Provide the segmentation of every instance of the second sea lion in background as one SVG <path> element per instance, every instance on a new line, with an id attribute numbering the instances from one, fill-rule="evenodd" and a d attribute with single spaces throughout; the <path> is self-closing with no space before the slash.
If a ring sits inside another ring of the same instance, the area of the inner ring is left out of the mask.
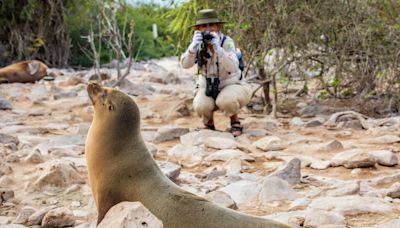
<path id="1" fill-rule="evenodd" d="M 28 61 L 18 62 L 2 68 L 0 68 L 0 83 L 12 83 L 16 82 L 25 83 L 34 82 L 39 80 L 48 75 L 48 66 L 43 63 L 37 60 L 30 60 Z"/>

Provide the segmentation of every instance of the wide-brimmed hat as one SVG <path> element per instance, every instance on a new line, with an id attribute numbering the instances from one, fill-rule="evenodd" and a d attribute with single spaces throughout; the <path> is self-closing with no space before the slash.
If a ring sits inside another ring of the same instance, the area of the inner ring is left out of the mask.
<path id="1" fill-rule="evenodd" d="M 220 23 L 218 24 L 227 23 L 224 21 L 222 21 L 218 18 L 217 13 L 214 9 L 203 9 L 198 12 L 198 18 L 195 24 L 190 26 L 191 27 L 205 24 L 212 23 Z"/>

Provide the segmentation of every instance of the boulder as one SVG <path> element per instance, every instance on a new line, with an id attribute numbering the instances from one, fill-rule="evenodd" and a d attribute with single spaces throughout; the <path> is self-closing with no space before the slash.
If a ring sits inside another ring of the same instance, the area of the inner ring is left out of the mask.
<path id="1" fill-rule="evenodd" d="M 360 181 L 348 181 L 339 184 L 334 187 L 334 188 L 327 191 L 325 195 L 328 196 L 334 196 L 332 197 L 351 195 L 355 195 L 360 193 Z"/>
<path id="2" fill-rule="evenodd" d="M 253 162 L 255 161 L 255 158 L 241 151 L 233 149 L 223 149 L 225 150 L 220 150 L 216 152 L 213 153 L 205 158 L 205 161 L 226 161 L 230 160 L 234 158 L 239 158 L 246 161 Z"/>
<path id="3" fill-rule="evenodd" d="M 386 150 L 379 150 L 375 151 L 371 151 L 367 153 L 377 159 L 377 163 L 384 166 L 394 166 L 398 164 L 398 157 L 393 152 Z"/>
<path id="4" fill-rule="evenodd" d="M 388 189 L 387 196 L 388 196 L 392 198 L 400 198 L 400 183 L 395 183 Z"/>
<path id="5" fill-rule="evenodd" d="M 168 125 L 159 128 L 156 133 L 153 141 L 156 143 L 172 140 L 181 136 L 188 133 L 190 129 L 186 128 L 179 127 L 177 126 Z"/>
<path id="6" fill-rule="evenodd" d="M 360 149 L 350 149 L 352 150 L 347 150 L 339 153 L 334 156 L 331 160 L 331 165 L 334 166 L 343 166 L 350 169 L 357 168 L 363 168 L 372 167 L 376 164 L 377 160 L 376 158 L 372 156 Z"/>
<path id="7" fill-rule="evenodd" d="M 395 219 L 391 220 L 387 222 L 374 226 L 374 228 L 396 228 L 400 227 L 400 219 Z"/>
<path id="8" fill-rule="evenodd" d="M 250 201 L 255 199 L 259 193 L 261 189 L 261 187 L 259 183 L 253 181 L 245 180 L 242 180 L 235 182 L 226 186 L 221 189 L 220 190 L 228 194 L 235 202 L 240 204 L 243 203 L 247 203 Z"/>
<path id="9" fill-rule="evenodd" d="M 19 143 L 19 141 L 17 137 L 11 135 L 0 133 L 0 144 L 11 144 L 18 145 Z"/>
<path id="10" fill-rule="evenodd" d="M 235 140 L 231 138 L 219 137 L 208 137 L 205 142 L 205 146 L 216 149 L 234 149 L 237 147 L 236 142 Z"/>
<path id="11" fill-rule="evenodd" d="M 265 151 L 281 150 L 285 149 L 285 148 L 282 141 L 279 137 L 275 136 L 267 136 L 260 139 L 253 143 L 253 145 L 262 150 Z"/>
<path id="12" fill-rule="evenodd" d="M 275 172 L 268 176 L 275 176 L 280 178 L 286 181 L 291 184 L 296 184 L 300 183 L 301 175 L 301 163 L 300 159 L 296 158 L 294 158 L 279 168 Z"/>
<path id="13" fill-rule="evenodd" d="M 263 203 L 268 203 L 272 201 L 290 200 L 294 200 L 300 197 L 299 194 L 294 191 L 287 182 L 277 177 L 266 177 L 263 182 L 259 197 L 260 201 Z"/>
<path id="14" fill-rule="evenodd" d="M 329 225 L 335 225 L 339 227 L 346 227 L 345 217 L 338 213 L 316 210 L 310 209 L 312 210 L 307 210 L 305 218 L 304 227 L 313 228 L 323 227 L 327 227 Z"/>
<path id="15" fill-rule="evenodd" d="M 36 212 L 36 210 L 32 207 L 26 206 L 22 208 L 17 217 L 14 221 L 14 223 L 19 224 L 23 224 L 27 223 L 29 218 L 32 214 Z"/>
<path id="16" fill-rule="evenodd" d="M 1 188 L 0 189 L 0 206 L 1 204 L 1 203 L 5 202 L 10 201 L 14 198 L 14 191 L 9 189 Z"/>
<path id="17" fill-rule="evenodd" d="M 395 143 L 400 142 L 400 137 L 396 135 L 385 135 L 377 137 L 361 140 L 362 143 L 373 144 L 391 144 Z"/>
<path id="18" fill-rule="evenodd" d="M 43 218 L 41 223 L 42 227 L 54 228 L 57 227 L 66 227 L 73 226 L 75 223 L 75 218 L 72 212 L 68 209 L 64 207 L 53 209 L 52 209 L 47 212 Z"/>
<path id="19" fill-rule="evenodd" d="M 139 202 L 121 202 L 110 209 L 107 213 L 104 218 L 101 222 L 96 228 L 111 228 L 109 227 L 118 228 L 143 228 L 147 227 L 158 228 L 162 228 L 163 226 L 162 221 L 156 217 L 146 208 Z"/>
<path id="20" fill-rule="evenodd" d="M 164 161 L 157 161 L 157 163 L 162 171 L 167 177 L 173 181 L 177 180 L 176 179 L 179 175 L 181 170 L 181 166 L 170 162 Z"/>
<path id="21" fill-rule="evenodd" d="M 333 140 L 321 146 L 318 150 L 318 151 L 322 152 L 326 151 L 328 152 L 332 151 L 341 150 L 344 148 L 341 142 L 337 140 Z"/>
<path id="22" fill-rule="evenodd" d="M 44 170 L 38 179 L 34 182 L 34 186 L 39 189 L 48 186 L 63 187 L 67 187 L 73 184 L 81 184 L 85 183 L 84 179 L 81 176 L 74 165 L 68 162 L 60 160 L 55 160 L 47 163 L 43 163 Z"/>
<path id="23" fill-rule="evenodd" d="M 206 154 L 204 150 L 204 149 L 201 148 L 197 146 L 194 146 L 178 144 L 172 148 L 168 150 L 167 155 L 168 153 L 168 158 L 178 161 L 179 163 L 192 164 L 197 164 L 201 162 Z"/>
<path id="24" fill-rule="evenodd" d="M 214 137 L 234 139 L 233 135 L 227 132 L 221 132 L 209 130 L 204 129 L 204 130 L 190 132 L 190 133 L 183 135 L 180 138 L 181 143 L 188 146 L 197 146 L 206 143 L 208 138 L 210 137 Z"/>
<path id="25" fill-rule="evenodd" d="M 12 110 L 12 106 L 10 102 L 4 98 L 5 97 L 0 96 L 0 110 Z"/>
<path id="26" fill-rule="evenodd" d="M 342 196 L 340 197 L 321 197 L 314 200 L 312 202 L 309 206 L 310 209 L 323 210 L 328 211 L 332 211 L 337 212 L 345 216 L 350 215 L 355 215 L 369 213 L 390 213 L 395 211 L 395 207 L 382 199 L 371 197 L 349 196 Z"/>
<path id="27" fill-rule="evenodd" d="M 205 198 L 210 201 L 218 204 L 222 206 L 236 210 L 238 209 L 237 205 L 236 204 L 232 198 L 226 193 L 222 191 L 213 191 L 205 195 Z"/>
<path id="28" fill-rule="evenodd" d="M 24 161 L 30 163 L 36 164 L 43 163 L 44 161 L 43 157 L 42 156 L 38 150 L 34 150 L 26 157 L 25 157 Z"/>
<path id="29" fill-rule="evenodd" d="M 52 207 L 47 207 L 39 210 L 35 212 L 31 215 L 29 216 L 27 225 L 32 226 L 37 225 L 41 225 L 42 220 L 45 215 L 46 215 L 48 211 L 55 208 L 55 206 L 50 206 Z"/>

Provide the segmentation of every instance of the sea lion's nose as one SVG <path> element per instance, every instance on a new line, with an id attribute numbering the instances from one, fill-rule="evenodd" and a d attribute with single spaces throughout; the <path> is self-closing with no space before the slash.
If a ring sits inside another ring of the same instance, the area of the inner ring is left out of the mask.
<path id="1" fill-rule="evenodd" d="M 95 83 L 89 83 L 87 87 L 88 94 L 94 104 L 95 98 L 95 97 L 99 95 L 102 91 L 102 87 L 99 84 Z"/>

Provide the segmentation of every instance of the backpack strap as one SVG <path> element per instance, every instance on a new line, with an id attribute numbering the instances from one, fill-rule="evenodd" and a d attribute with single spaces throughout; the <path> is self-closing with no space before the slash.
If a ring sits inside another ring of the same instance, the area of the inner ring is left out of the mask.
<path id="1" fill-rule="evenodd" d="M 221 45 L 219 45 L 223 48 L 224 43 L 226 39 L 226 36 L 224 35 L 221 41 Z"/>

